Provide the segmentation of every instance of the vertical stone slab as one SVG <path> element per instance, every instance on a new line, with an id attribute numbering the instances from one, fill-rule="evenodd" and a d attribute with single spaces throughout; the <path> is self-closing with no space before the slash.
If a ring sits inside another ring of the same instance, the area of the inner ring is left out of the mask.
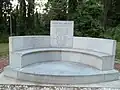
<path id="1" fill-rule="evenodd" d="M 72 21 L 51 21 L 50 33 L 51 39 L 51 47 L 64 48 L 72 48 L 73 44 L 73 36 L 74 22 Z"/>

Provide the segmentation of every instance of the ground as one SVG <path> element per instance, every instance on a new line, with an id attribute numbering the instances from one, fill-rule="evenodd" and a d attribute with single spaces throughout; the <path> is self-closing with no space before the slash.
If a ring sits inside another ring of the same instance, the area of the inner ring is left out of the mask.
<path id="1" fill-rule="evenodd" d="M 44 84 L 31 82 L 18 80 L 6 77 L 3 76 L 3 72 L 1 75 L 0 73 L 0 85 L 3 84 L 10 84 L 14 85 L 12 84 L 19 85 L 31 85 L 46 86 L 53 86 L 57 87 L 55 86 L 66 87 L 109 87 L 109 89 L 100 89 L 98 90 L 120 90 L 118 89 L 110 89 L 111 88 L 120 88 L 120 79 L 115 81 L 105 82 L 91 84 L 87 84 L 75 85 L 64 85 L 50 84 Z M 56 89 L 59 90 L 65 90 L 67 89 Z M 48 89 L 40 89 L 43 90 L 50 90 Z M 90 90 L 97 90 L 95 89 L 87 89 Z M 75 90 L 81 90 L 79 89 L 74 89 Z M 34 89 L 29 89 L 32 90 L 36 90 Z M 83 90 L 88 90 L 86 89 L 85 89 Z M 66 90 L 70 90 L 70 89 L 69 89 Z M 39 90 L 38 88 L 37 90 Z M 72 89 L 71 90 L 74 90 Z"/>

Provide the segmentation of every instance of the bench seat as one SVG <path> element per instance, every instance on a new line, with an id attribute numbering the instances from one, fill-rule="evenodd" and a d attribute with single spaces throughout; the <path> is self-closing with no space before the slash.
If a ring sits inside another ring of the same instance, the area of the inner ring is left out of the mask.
<path id="1" fill-rule="evenodd" d="M 92 50 L 78 49 L 74 49 L 60 48 L 42 48 L 40 49 L 34 49 L 24 50 L 14 52 L 16 53 L 20 53 L 18 54 L 24 55 L 36 52 L 40 52 L 53 51 L 59 51 L 62 52 L 60 51 L 65 52 L 70 52 L 83 53 L 93 55 L 97 57 L 112 56 L 106 53 L 98 52 Z"/>
<path id="2" fill-rule="evenodd" d="M 25 50 L 17 51 L 13 53 L 9 56 L 12 56 L 10 57 L 12 61 L 13 62 L 15 62 L 11 65 L 19 65 L 15 68 L 21 68 L 31 64 L 37 63 L 45 61 L 54 61 L 58 60 L 67 61 L 77 62 L 89 65 L 101 70 L 105 70 L 114 68 L 112 67 L 113 61 L 112 63 L 113 59 L 112 60 L 113 56 L 110 55 L 105 53 L 93 51 L 93 50 L 76 49 L 62 48 L 41 48 L 39 49 L 33 49 Z M 108 65 L 105 64 L 108 63 Z M 20 60 L 15 60 L 18 59 Z"/>

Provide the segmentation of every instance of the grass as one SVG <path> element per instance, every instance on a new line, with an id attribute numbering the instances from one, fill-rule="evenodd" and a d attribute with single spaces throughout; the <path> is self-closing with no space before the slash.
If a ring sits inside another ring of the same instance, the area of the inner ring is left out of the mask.
<path id="1" fill-rule="evenodd" d="M 7 56 L 8 54 L 8 49 L 9 51 L 8 47 L 8 43 L 1 43 L 0 46 L 0 57 L 3 56 Z"/>
<path id="2" fill-rule="evenodd" d="M 1 43 L 0 46 L 0 57 L 3 56 L 7 56 L 8 54 L 8 49 L 9 51 L 8 47 L 8 43 Z M 117 43 L 116 55 L 116 59 L 119 63 L 120 61 L 120 42 Z"/>

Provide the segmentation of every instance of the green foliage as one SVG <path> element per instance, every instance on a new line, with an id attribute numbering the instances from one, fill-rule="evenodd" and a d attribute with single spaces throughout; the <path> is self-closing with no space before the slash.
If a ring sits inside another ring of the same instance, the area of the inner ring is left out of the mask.
<path id="1" fill-rule="evenodd" d="M 73 17 L 73 19 L 75 22 L 75 35 L 82 36 L 96 37 L 100 37 L 102 32 L 103 32 L 103 30 L 102 25 L 100 20 L 102 11 L 102 7 L 99 5 L 98 4 L 98 3 L 93 0 L 88 0 L 90 1 L 87 1 L 83 3 L 77 7 L 77 11 Z M 79 35 L 78 33 L 79 31 Z"/>
<path id="2" fill-rule="evenodd" d="M 104 35 L 104 37 L 116 40 L 120 42 L 120 23 L 119 25 L 113 28 L 111 28 L 107 29 Z"/>
<path id="3" fill-rule="evenodd" d="M 44 13 L 38 13 L 37 9 L 36 11 L 35 8 L 35 0 L 18 0 L 18 4 L 16 8 L 12 9 L 11 5 L 10 0 L 0 0 L 0 38 L 2 39 L 0 42 L 7 42 L 10 31 L 10 12 L 12 11 L 11 16 L 12 14 L 12 27 L 13 35 L 42 35 L 46 34 L 49 35 L 50 31 L 50 21 L 53 20 L 73 20 L 75 24 L 74 33 L 76 36 L 93 37 L 99 37 L 110 38 L 115 39 L 119 41 L 120 35 L 119 36 L 120 29 L 119 31 L 120 25 L 119 26 L 120 15 L 120 11 L 119 7 L 120 5 L 119 0 L 103 0 L 105 1 L 99 0 L 47 0 L 49 1 L 45 4 Z"/>
<path id="4" fill-rule="evenodd" d="M 11 5 L 10 0 L 0 0 L 0 36 L 4 34 L 7 35 L 9 34 L 9 15 L 12 9 Z"/>
<path id="5" fill-rule="evenodd" d="M 103 32 L 103 28 L 100 20 L 101 16 L 101 12 L 102 14 L 103 12 L 102 6 L 100 2 L 95 0 L 90 0 L 82 2 L 82 0 L 77 3 L 80 3 L 75 5 L 77 6 L 74 6 L 74 3 L 78 2 L 77 1 L 73 3 L 72 2 L 74 1 L 70 0 L 69 0 L 68 4 L 69 6 L 67 9 L 67 1 L 65 0 L 59 0 L 57 3 L 56 0 L 52 0 L 50 0 L 46 5 L 45 12 L 46 10 L 46 12 L 43 17 L 45 22 L 45 23 L 49 23 L 47 25 L 48 28 L 49 26 L 50 19 L 51 20 L 73 20 L 75 23 L 75 35 L 80 36 L 98 37 L 101 37 L 101 33 Z M 73 8 L 74 10 L 76 12 L 73 12 Z"/>
<path id="6" fill-rule="evenodd" d="M 75 36 L 92 37 L 98 37 L 114 39 L 120 42 L 120 0 L 47 0 L 49 1 L 45 4 L 44 13 L 38 13 L 37 9 L 36 11 L 35 8 L 35 0 L 18 0 L 18 4 L 16 8 L 12 9 L 12 4 L 11 6 L 10 0 L 0 0 L 0 43 L 3 42 L 5 43 L 8 42 L 8 38 L 10 33 L 10 12 L 12 11 L 11 16 L 12 14 L 12 27 L 13 35 L 49 35 L 50 33 L 50 21 L 53 20 L 73 20 L 75 24 L 74 31 L 75 31 L 74 34 Z M 119 55 L 119 43 L 117 46 L 117 58 L 120 58 Z"/>
<path id="7" fill-rule="evenodd" d="M 0 38 L 0 43 L 8 43 L 9 42 L 8 39 L 9 36 L 4 34 L 5 35 L 1 35 Z M 0 46 L 0 48 L 1 48 L 1 47 Z"/>
<path id="8" fill-rule="evenodd" d="M 3 56 L 7 56 L 9 51 L 8 52 L 9 47 L 8 49 L 8 43 L 0 43 L 0 57 Z"/>
<path id="9" fill-rule="evenodd" d="M 46 8 L 44 9 L 46 13 L 48 21 L 49 20 L 63 20 L 67 19 L 67 12 L 66 14 L 67 10 L 67 0 L 53 0 L 49 1 L 46 5 Z"/>

